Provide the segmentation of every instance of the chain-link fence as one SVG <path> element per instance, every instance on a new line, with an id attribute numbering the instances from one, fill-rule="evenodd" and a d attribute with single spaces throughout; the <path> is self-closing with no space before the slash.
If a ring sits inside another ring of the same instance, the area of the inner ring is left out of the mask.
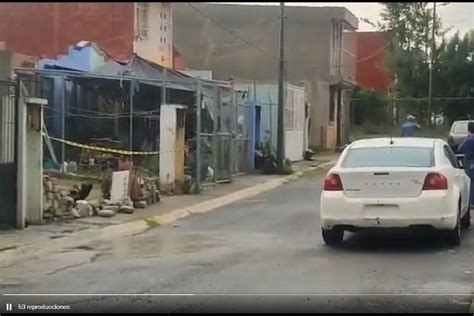
<path id="1" fill-rule="evenodd" d="M 0 228 L 5 227 L 14 227 L 16 222 L 17 171 L 17 153 L 16 155 L 17 134 L 16 129 L 18 120 L 17 119 L 18 116 L 15 95 L 15 84 L 9 81 L 4 81 L 0 80 L 0 180 Z"/>
<path id="2" fill-rule="evenodd" d="M 456 120 L 474 118 L 474 98 L 466 97 L 436 97 L 432 99 L 431 110 L 431 115 L 429 115 L 429 103 L 427 98 L 384 98 L 374 102 L 367 102 L 367 100 L 355 99 L 351 99 L 351 125 L 373 125 L 377 126 L 396 125 L 401 123 L 406 119 L 407 115 L 414 115 L 421 124 L 428 125 L 431 119 L 432 126 L 440 126 L 449 124 Z"/>
<path id="3" fill-rule="evenodd" d="M 151 79 L 144 82 L 140 79 L 107 77 L 91 77 L 87 74 L 72 74 L 64 72 L 26 70 L 19 72 L 19 78 L 28 88 L 30 95 L 47 99 L 48 103 L 44 110 L 45 124 L 50 136 L 57 138 L 52 150 L 57 154 L 57 163 L 47 167 L 57 168 L 65 162 L 73 161 L 89 163 L 90 159 L 83 159 L 84 149 L 70 144 L 75 143 L 88 146 L 105 147 L 123 151 L 126 154 L 108 153 L 111 159 L 126 156 L 133 152 L 160 152 L 152 155 L 130 155 L 135 165 L 142 165 L 158 175 L 161 151 L 160 136 L 160 105 L 155 100 L 161 100 L 161 104 L 185 105 L 185 141 L 187 149 L 184 154 L 185 173 L 192 178 L 194 183 L 207 184 L 230 181 L 233 173 L 250 170 L 246 159 L 249 155 L 248 136 L 247 130 L 252 128 L 246 116 L 249 107 L 245 104 L 236 105 L 234 92 L 231 83 L 188 78 L 178 82 Z M 45 150 L 45 162 L 50 162 L 49 150 Z M 94 140 L 109 141 L 97 145 Z M 86 152 L 97 152 L 93 149 Z"/>
<path id="4" fill-rule="evenodd" d="M 474 119 L 474 98 L 470 97 L 434 97 L 431 106 L 431 115 L 429 115 L 429 103 L 427 97 L 419 98 L 384 98 L 377 101 L 379 102 L 367 102 L 366 100 L 352 99 L 351 104 L 351 139 L 361 138 L 365 135 L 384 135 L 401 136 L 401 126 L 409 114 L 415 116 L 421 128 L 416 134 L 420 136 L 437 137 L 445 138 L 453 121 L 460 120 L 470 120 Z"/>
<path id="5" fill-rule="evenodd" d="M 253 119 L 254 111 L 254 106 L 248 102 L 245 98 L 238 97 L 236 104 L 237 108 L 236 115 L 236 127 L 235 150 L 236 148 L 235 156 L 236 162 L 235 167 L 236 173 L 248 173 L 252 168 L 253 150 L 251 140 L 255 128 L 255 124 Z"/>

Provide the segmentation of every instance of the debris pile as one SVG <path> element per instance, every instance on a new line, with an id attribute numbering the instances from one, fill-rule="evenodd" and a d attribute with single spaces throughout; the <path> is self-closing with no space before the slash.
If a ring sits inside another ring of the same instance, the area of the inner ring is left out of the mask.
<path id="1" fill-rule="evenodd" d="M 114 172 L 109 170 L 104 175 L 101 185 L 102 195 L 102 199 L 98 200 L 86 200 L 93 188 L 93 184 L 82 183 L 80 186 L 76 185 L 70 190 L 60 190 L 58 186 L 58 179 L 45 174 L 43 178 L 44 196 L 45 199 L 43 217 L 51 220 L 81 218 L 93 216 L 108 217 L 113 217 L 118 213 L 129 214 L 133 214 L 136 209 L 142 209 L 150 205 L 160 201 L 160 192 L 158 188 L 158 183 L 156 178 L 149 177 L 145 169 L 138 167 L 133 167 L 130 171 L 126 171 L 127 173 L 125 178 L 115 178 Z M 115 189 L 119 188 L 118 193 L 111 191 Z M 113 185 L 113 181 L 119 181 L 119 183 Z"/>
<path id="2" fill-rule="evenodd" d="M 72 190 L 60 190 L 58 186 L 58 179 L 44 174 L 43 179 L 44 200 L 43 219 L 69 219 L 93 216 L 95 213 L 95 208 L 91 203 L 85 200 L 92 190 L 92 184 L 82 184 L 80 187 L 76 185 Z"/>

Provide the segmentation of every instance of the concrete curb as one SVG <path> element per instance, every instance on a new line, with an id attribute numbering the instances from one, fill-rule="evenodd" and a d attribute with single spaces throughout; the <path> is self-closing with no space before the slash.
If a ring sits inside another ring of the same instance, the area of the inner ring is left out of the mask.
<path id="1" fill-rule="evenodd" d="M 163 215 L 154 216 L 144 220 L 146 221 L 153 221 L 161 225 L 165 225 L 194 214 L 203 214 L 232 203 L 241 200 L 253 197 L 260 194 L 271 190 L 291 181 L 295 181 L 306 174 L 319 169 L 323 169 L 334 164 L 334 160 L 320 165 L 319 166 L 307 168 L 303 170 L 295 172 L 296 173 L 281 178 L 275 179 L 244 189 L 214 199 L 208 200 L 192 206 L 175 210 Z"/>
<path id="2" fill-rule="evenodd" d="M 104 228 L 96 230 L 84 230 L 67 237 L 55 240 L 48 241 L 48 247 L 45 247 L 44 242 L 38 245 L 30 245 L 13 250 L 4 251 L 0 256 L 0 268 L 11 265 L 13 262 L 17 262 L 28 257 L 38 256 L 49 251 L 54 251 L 66 248 L 71 248 L 75 247 L 106 238 L 123 237 L 144 232 L 150 228 L 150 223 L 154 223 L 158 225 L 166 225 L 194 214 L 203 214 L 240 200 L 246 199 L 271 190 L 283 185 L 291 181 L 295 181 L 306 174 L 320 169 L 324 169 L 334 164 L 336 161 L 330 161 L 317 166 L 308 168 L 298 171 L 291 175 L 271 180 L 216 198 L 212 199 L 187 207 L 171 211 L 165 214 L 150 217 L 116 225 L 108 226 Z"/>

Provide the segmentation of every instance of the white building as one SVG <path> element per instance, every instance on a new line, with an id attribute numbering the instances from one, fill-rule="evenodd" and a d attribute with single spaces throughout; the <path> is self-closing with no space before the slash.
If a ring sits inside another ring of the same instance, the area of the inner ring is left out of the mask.
<path id="1" fill-rule="evenodd" d="M 134 21 L 134 25 L 135 34 L 133 46 L 134 52 L 144 58 L 166 67 L 173 68 L 173 26 L 172 3 L 168 2 L 159 2 L 155 3 L 151 3 L 134 3 L 135 8 Z"/>
<path id="2" fill-rule="evenodd" d="M 256 138 L 255 142 L 257 146 L 261 144 L 271 144 L 272 149 L 276 151 L 277 145 L 278 105 L 278 84 L 274 83 L 247 83 L 239 82 L 235 84 L 235 89 L 248 91 L 248 97 L 249 102 L 255 102 L 256 106 Z M 293 161 L 298 161 L 303 159 L 304 152 L 307 147 L 307 121 L 305 117 L 305 109 L 306 97 L 305 88 L 288 83 L 286 83 L 285 90 L 286 99 L 284 115 L 285 137 L 285 157 Z"/>

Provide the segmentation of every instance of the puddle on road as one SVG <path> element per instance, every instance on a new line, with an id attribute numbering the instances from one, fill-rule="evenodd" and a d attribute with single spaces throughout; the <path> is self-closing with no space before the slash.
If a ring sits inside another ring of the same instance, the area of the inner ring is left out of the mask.
<path id="1" fill-rule="evenodd" d="M 177 235 L 157 236 L 139 236 L 124 238 L 120 238 L 115 240 L 104 242 L 98 247 L 94 247 L 95 251 L 100 250 L 101 254 L 94 257 L 93 262 L 109 259 L 146 258 L 174 255 L 190 254 L 202 251 L 206 249 L 218 247 L 223 244 L 222 240 L 214 238 L 209 238 L 208 236 L 196 234 L 190 235 Z"/>

